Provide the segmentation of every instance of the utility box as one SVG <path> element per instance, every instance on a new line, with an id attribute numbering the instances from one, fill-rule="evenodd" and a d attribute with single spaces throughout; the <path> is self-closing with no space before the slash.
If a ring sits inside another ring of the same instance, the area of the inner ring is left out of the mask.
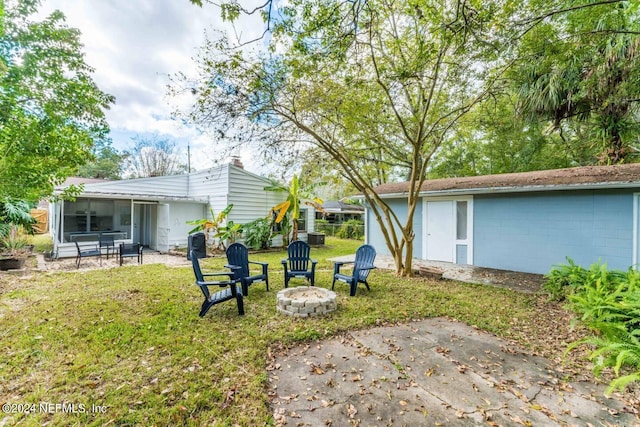
<path id="1" fill-rule="evenodd" d="M 308 244 L 311 245 L 324 245 L 325 243 L 325 234 L 321 233 L 310 232 L 307 236 Z"/>
<path id="2" fill-rule="evenodd" d="M 191 259 L 190 254 L 193 249 L 196 258 L 206 258 L 206 242 L 205 235 L 202 231 L 188 236 L 188 240 L 187 259 Z"/>

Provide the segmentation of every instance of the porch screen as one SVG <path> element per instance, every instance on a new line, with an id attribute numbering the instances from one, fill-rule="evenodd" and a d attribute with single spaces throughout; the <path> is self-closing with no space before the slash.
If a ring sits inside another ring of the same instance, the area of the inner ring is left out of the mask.
<path id="1" fill-rule="evenodd" d="M 63 229 L 61 234 L 63 242 L 84 241 L 97 241 L 102 234 L 111 234 L 116 239 L 125 239 L 129 238 L 131 219 L 131 201 L 122 200 L 85 199 L 79 198 L 74 201 L 65 201 L 63 212 Z"/>

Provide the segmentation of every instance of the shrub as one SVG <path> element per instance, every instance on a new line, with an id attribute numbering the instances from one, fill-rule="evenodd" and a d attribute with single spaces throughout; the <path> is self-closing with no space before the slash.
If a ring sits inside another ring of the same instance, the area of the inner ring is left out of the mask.
<path id="1" fill-rule="evenodd" d="M 596 335 L 571 344 L 568 351 L 582 344 L 595 345 L 595 350 L 589 355 L 594 364 L 594 372 L 597 376 L 606 368 L 613 368 L 617 378 L 610 383 L 608 392 L 618 389 L 623 389 L 632 382 L 640 380 L 640 272 L 630 268 L 627 272 L 614 270 L 609 272 L 606 265 L 599 262 L 590 266 L 588 270 L 578 266 L 569 259 L 569 265 L 554 267 L 547 277 L 545 288 L 554 299 L 567 299 L 569 308 L 580 316 L 580 321 L 596 333 Z M 621 376 L 623 368 L 630 369 L 630 373 Z"/>
<path id="2" fill-rule="evenodd" d="M 246 245 L 255 249 L 268 249 L 271 236 L 271 223 L 265 218 L 260 218 L 244 225 L 244 240 Z"/>
<path id="3" fill-rule="evenodd" d="M 567 257 L 567 265 L 562 265 L 554 266 L 550 272 L 545 277 L 545 282 L 542 287 L 549 295 L 550 299 L 556 301 L 562 301 L 566 299 L 568 295 L 573 293 L 583 288 L 588 284 L 596 280 L 604 274 L 605 278 L 607 274 L 606 265 L 599 262 L 591 265 L 588 270 L 576 264 L 571 258 Z"/>
<path id="4" fill-rule="evenodd" d="M 359 240 L 364 237 L 364 225 L 362 221 L 356 219 L 352 219 L 342 223 L 336 234 L 336 237 L 348 239 L 352 239 Z"/>

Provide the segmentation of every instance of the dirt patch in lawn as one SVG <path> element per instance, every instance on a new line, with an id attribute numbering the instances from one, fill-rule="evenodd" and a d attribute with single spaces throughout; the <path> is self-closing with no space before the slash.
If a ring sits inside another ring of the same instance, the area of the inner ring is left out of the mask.
<path id="1" fill-rule="evenodd" d="M 477 267 L 472 270 L 470 278 L 472 282 L 492 285 L 530 293 L 536 293 L 541 291 L 544 280 L 544 276 L 540 274 L 525 273 L 513 271 L 499 270 Z"/>

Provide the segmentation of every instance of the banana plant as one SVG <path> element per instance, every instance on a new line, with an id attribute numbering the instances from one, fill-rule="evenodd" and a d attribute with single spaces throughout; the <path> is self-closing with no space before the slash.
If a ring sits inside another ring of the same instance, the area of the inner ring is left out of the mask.
<path id="1" fill-rule="evenodd" d="M 224 250 L 226 250 L 225 242 L 235 243 L 238 238 L 242 235 L 243 229 L 243 224 L 235 223 L 233 221 L 229 220 L 226 225 L 218 227 L 218 231 L 215 235 L 218 239 Z"/>
<path id="2" fill-rule="evenodd" d="M 195 225 L 195 227 L 188 232 L 191 234 L 200 231 L 204 232 L 206 241 L 211 233 L 215 237 L 219 237 L 222 228 L 227 216 L 233 207 L 232 203 L 223 210 L 217 214 L 215 212 L 211 207 L 209 208 L 210 212 L 210 218 L 206 218 L 188 221 L 186 223 L 190 225 Z"/>
<path id="3" fill-rule="evenodd" d="M 287 199 L 271 208 L 272 212 L 276 213 L 275 222 L 280 225 L 288 214 L 292 224 L 292 241 L 298 240 L 298 222 L 300 218 L 301 212 L 300 208 L 302 203 L 312 206 L 317 210 L 322 211 L 322 206 L 323 200 L 317 197 L 312 194 L 313 189 L 325 183 L 317 183 L 301 187 L 299 175 L 294 175 L 290 184 L 288 187 L 274 181 L 271 186 L 264 187 L 265 191 L 283 192 L 287 194 Z"/>

